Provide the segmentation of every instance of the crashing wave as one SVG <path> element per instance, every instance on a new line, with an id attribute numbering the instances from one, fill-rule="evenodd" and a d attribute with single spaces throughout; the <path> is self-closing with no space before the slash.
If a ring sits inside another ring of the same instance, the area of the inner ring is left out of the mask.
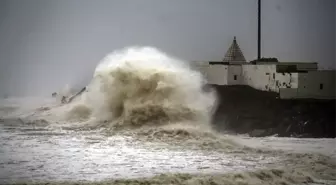
<path id="1" fill-rule="evenodd" d="M 213 111 L 216 107 L 216 95 L 214 91 L 205 92 L 203 88 L 206 82 L 200 72 L 192 70 L 188 63 L 169 56 L 154 48 L 148 47 L 133 47 L 113 52 L 105 57 L 96 68 L 93 79 L 86 92 L 81 97 L 80 106 L 76 106 L 70 111 L 70 115 L 77 115 L 78 120 L 82 116 L 86 119 L 88 114 L 99 120 L 107 120 L 103 123 L 109 124 L 114 127 L 138 127 L 146 125 L 160 125 L 179 122 L 208 125 L 211 121 Z"/>

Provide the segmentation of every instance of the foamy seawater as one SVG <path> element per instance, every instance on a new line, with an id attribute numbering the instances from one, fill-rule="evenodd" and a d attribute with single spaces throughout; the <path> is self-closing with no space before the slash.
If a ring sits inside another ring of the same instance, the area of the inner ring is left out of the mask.
<path id="1" fill-rule="evenodd" d="M 97 67 L 92 81 L 82 93 L 70 103 L 62 104 L 58 101 L 64 96 L 72 96 L 62 93 L 54 99 L 28 98 L 0 100 L 0 183 L 4 184 L 24 182 L 45 183 L 90 183 L 97 184 L 105 182 L 109 184 L 203 184 L 220 185 L 225 184 L 268 185 L 310 184 L 319 183 L 336 184 L 335 150 L 331 150 L 336 140 L 314 140 L 279 138 L 253 138 L 220 134 L 211 128 L 212 114 L 217 102 L 216 92 L 210 90 L 205 92 L 203 88 L 206 82 L 201 74 L 193 70 L 184 62 L 173 58 L 153 48 L 130 48 L 107 55 Z"/>
<path id="2" fill-rule="evenodd" d="M 51 128 L 43 126 L 27 125 L 23 125 L 17 120 L 2 120 L 0 127 L 0 180 L 1 184 L 6 184 L 12 182 L 50 181 L 55 182 L 64 181 L 75 182 L 94 181 L 94 182 L 111 179 L 120 178 L 124 179 L 144 177 L 149 177 L 160 174 L 173 173 L 206 174 L 223 174 L 232 172 L 241 173 L 247 171 L 254 171 L 258 169 L 267 169 L 275 165 L 279 167 L 286 166 L 284 156 L 264 153 L 256 154 L 247 150 L 235 151 L 229 151 L 225 153 L 220 150 L 185 149 L 164 143 L 148 142 L 143 142 L 131 137 L 119 135 L 109 136 L 100 130 L 84 131 Z M 273 146 L 274 148 L 281 147 L 281 139 L 277 139 Z M 328 146 L 328 142 L 321 140 L 319 144 L 322 146 Z M 302 140 L 301 143 L 310 143 Z M 295 150 L 295 143 L 292 148 Z M 255 139 L 254 143 L 259 143 Z M 268 144 L 272 145 L 269 140 Z"/>
<path id="3" fill-rule="evenodd" d="M 114 136 L 108 137 L 103 134 L 96 131 L 82 131 L 52 130 L 42 127 L 26 126 L 14 127 L 2 122 L 0 136 L 1 152 L 0 159 L 1 163 L 0 178 L 2 182 L 9 182 L 13 180 L 27 181 L 34 180 L 48 180 L 59 181 L 63 180 L 78 181 L 94 181 L 112 178 L 129 178 L 151 176 L 158 174 L 171 172 L 178 173 L 200 173 L 229 172 L 246 170 L 250 169 L 263 168 L 268 163 L 275 163 L 280 160 L 275 157 L 264 158 L 260 156 L 252 156 L 250 157 L 231 154 L 227 154 L 215 151 L 187 150 L 177 149 L 168 145 L 155 143 L 143 143 L 139 142 L 134 138 L 119 136 Z"/>

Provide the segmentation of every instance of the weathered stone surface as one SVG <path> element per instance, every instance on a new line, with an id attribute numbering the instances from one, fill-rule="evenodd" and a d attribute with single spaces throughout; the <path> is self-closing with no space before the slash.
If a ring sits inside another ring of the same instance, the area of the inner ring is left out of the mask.
<path id="1" fill-rule="evenodd" d="M 288 137 L 292 136 L 297 137 L 336 137 L 335 118 L 335 100 L 283 100 L 278 98 L 276 93 L 261 91 L 245 86 L 214 86 L 218 92 L 220 99 L 220 104 L 214 117 L 214 124 L 217 129 L 222 130 L 228 130 L 240 133 L 252 133 L 255 137 L 260 136 L 272 135 L 276 134 L 281 137 Z M 257 134 L 255 130 L 264 130 L 264 132 Z"/>

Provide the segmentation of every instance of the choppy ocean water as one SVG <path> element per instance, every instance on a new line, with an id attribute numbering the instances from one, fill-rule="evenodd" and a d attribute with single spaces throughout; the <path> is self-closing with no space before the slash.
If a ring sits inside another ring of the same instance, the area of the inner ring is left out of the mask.
<path id="1" fill-rule="evenodd" d="M 56 99 L 48 98 L 15 98 L 0 100 L 0 184 L 25 182 L 38 183 L 88 183 L 97 184 L 105 182 L 109 184 L 218 184 L 248 184 L 252 185 L 277 184 L 336 184 L 335 139 L 302 139 L 269 137 L 263 138 L 253 138 L 242 136 L 221 134 L 210 128 L 211 117 L 217 102 L 216 92 L 203 90 L 205 80 L 199 72 L 194 71 L 183 62 L 172 58 L 153 48 L 131 48 L 108 55 L 97 67 L 92 81 L 85 92 L 69 104 L 62 104 L 57 100 L 65 94 L 60 94 Z"/>
<path id="2" fill-rule="evenodd" d="M 303 139 L 270 137 L 262 138 L 252 138 L 244 136 L 226 136 L 227 140 L 214 142 L 226 142 L 231 141 L 235 143 L 226 143 L 224 148 L 213 147 L 209 141 L 209 147 L 204 146 L 202 141 L 192 139 L 190 143 L 184 141 L 184 139 L 167 142 L 156 140 L 144 139 L 135 134 L 109 134 L 103 129 L 97 129 L 83 130 L 59 126 L 52 126 L 48 123 L 39 121 L 35 123 L 12 117 L 10 119 L 1 119 L 0 124 L 0 183 L 5 184 L 15 182 L 43 182 L 47 181 L 56 182 L 64 181 L 73 182 L 97 182 L 115 179 L 125 179 L 152 178 L 156 175 L 175 173 L 189 174 L 197 176 L 202 175 L 225 174 L 235 173 L 242 174 L 259 170 L 268 170 L 276 168 L 285 169 L 287 165 L 295 169 L 295 164 L 291 164 L 292 161 L 301 160 L 311 163 L 324 161 L 326 159 L 316 159 L 307 155 L 303 159 L 289 153 L 314 154 L 321 154 L 335 158 L 335 139 Z M 280 179 L 264 179 L 266 183 L 275 184 L 284 180 Z M 289 154 L 270 152 L 269 149 L 287 151 Z M 255 182 L 254 177 L 246 177 L 246 181 Z M 260 149 L 259 151 L 247 149 L 244 146 Z M 225 178 L 234 184 L 235 179 Z M 184 145 L 194 145 L 193 147 Z"/>

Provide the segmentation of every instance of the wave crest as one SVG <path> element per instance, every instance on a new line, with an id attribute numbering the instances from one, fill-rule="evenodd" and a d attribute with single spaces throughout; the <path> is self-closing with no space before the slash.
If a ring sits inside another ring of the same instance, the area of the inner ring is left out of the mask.
<path id="1" fill-rule="evenodd" d="M 88 89 L 86 101 L 87 105 L 92 107 L 95 117 L 107 120 L 115 126 L 131 126 L 158 125 L 182 121 L 191 121 L 195 123 L 209 124 L 216 104 L 216 95 L 215 91 L 205 92 L 202 89 L 206 82 L 200 72 L 192 70 L 188 63 L 171 57 L 154 48 L 145 47 L 143 48 L 128 48 L 114 52 L 105 57 L 97 67 L 95 71 L 93 80 Z"/>

